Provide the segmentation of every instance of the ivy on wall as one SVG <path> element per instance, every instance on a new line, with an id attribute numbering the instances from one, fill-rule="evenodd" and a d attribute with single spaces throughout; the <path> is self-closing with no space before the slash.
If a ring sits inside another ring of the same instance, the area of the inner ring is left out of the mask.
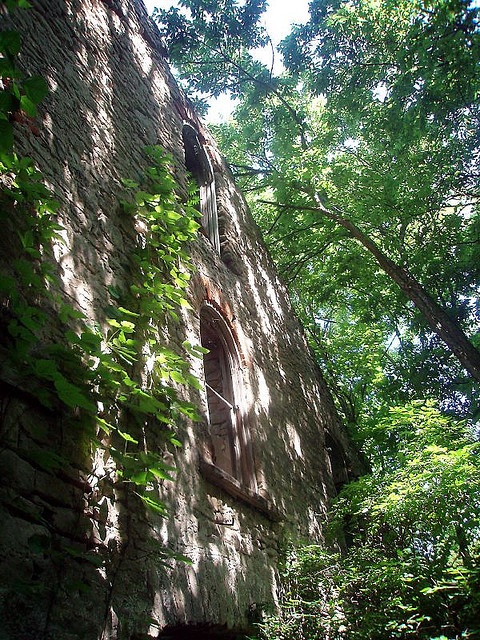
<path id="1" fill-rule="evenodd" d="M 48 87 L 43 77 L 37 75 L 27 76 L 21 72 L 17 62 L 21 47 L 21 36 L 16 30 L 3 30 L 0 35 L 0 154 L 10 154 L 13 147 L 13 123 L 18 123 L 26 126 L 34 134 L 38 133 L 34 120 L 37 113 L 37 106 L 46 96 L 48 92 Z M 0 13 L 18 8 L 30 8 L 30 3 L 26 0 L 0 0 Z"/>
<path id="2" fill-rule="evenodd" d="M 109 290 L 112 303 L 103 323 L 93 323 L 62 294 L 62 283 L 57 274 L 53 248 L 67 232 L 56 217 L 60 207 L 30 158 L 18 158 L 13 151 L 13 128 L 19 123 L 35 133 L 36 104 L 46 95 L 46 83 L 39 77 L 25 78 L 17 65 L 21 39 L 15 31 L 0 34 L 0 200 L 2 225 L 13 234 L 6 244 L 11 255 L 0 283 L 2 337 L 0 346 L 7 383 L 32 398 L 44 408 L 64 417 L 64 423 L 81 432 L 87 444 L 87 454 L 103 448 L 105 457 L 115 461 L 117 481 L 129 484 L 147 507 L 162 515 L 166 514 L 166 506 L 159 498 L 156 481 L 173 478 L 174 469 L 164 461 L 161 445 L 179 447 L 176 431 L 180 419 L 197 419 L 196 407 L 179 397 L 178 386 L 199 388 L 199 382 L 190 372 L 186 356 L 201 357 L 204 349 L 184 341 L 182 355 L 167 346 L 168 334 L 158 328 L 177 321 L 179 308 L 188 306 L 185 294 L 193 267 L 186 248 L 198 231 L 198 212 L 193 205 L 180 203 L 171 169 L 174 160 L 156 146 L 146 150 L 151 165 L 138 183 L 125 179 L 121 203 L 123 214 L 131 219 L 131 227 L 139 231 L 132 255 L 132 282 L 126 291 Z M 56 472 L 69 463 L 62 452 L 45 448 L 35 452 L 35 464 L 48 472 Z M 25 0 L 11 0 L 0 3 L 0 10 L 27 7 Z M 155 448 L 149 448 L 147 434 L 155 433 Z"/>

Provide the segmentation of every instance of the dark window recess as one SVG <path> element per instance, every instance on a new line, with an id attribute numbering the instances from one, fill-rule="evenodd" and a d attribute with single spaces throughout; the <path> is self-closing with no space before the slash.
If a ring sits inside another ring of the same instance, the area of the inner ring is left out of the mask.
<path id="1" fill-rule="evenodd" d="M 240 632 L 228 631 L 223 627 L 216 625 L 187 625 L 183 626 L 166 628 L 158 637 L 167 640 L 247 640 L 247 636 Z"/>
<path id="2" fill-rule="evenodd" d="M 220 243 L 215 185 L 214 174 L 210 161 L 206 152 L 199 140 L 198 133 L 191 125 L 185 124 L 182 131 L 182 135 L 185 153 L 185 161 L 186 167 L 193 177 L 199 189 L 199 209 L 202 215 L 201 223 L 204 232 L 218 253 L 220 253 Z"/>
<path id="3" fill-rule="evenodd" d="M 327 432 L 325 434 L 325 445 L 329 460 L 331 473 L 336 492 L 337 494 L 345 484 L 349 482 L 349 477 L 348 468 L 345 455 L 342 448 L 336 440 Z"/>
<path id="4" fill-rule="evenodd" d="M 204 355 L 204 370 L 208 409 L 212 463 L 237 481 L 241 485 L 255 491 L 256 487 L 250 434 L 246 421 L 244 402 L 244 394 L 241 376 L 240 360 L 234 338 L 226 322 L 218 311 L 210 305 L 205 305 L 201 312 L 201 344 L 210 351 Z"/>

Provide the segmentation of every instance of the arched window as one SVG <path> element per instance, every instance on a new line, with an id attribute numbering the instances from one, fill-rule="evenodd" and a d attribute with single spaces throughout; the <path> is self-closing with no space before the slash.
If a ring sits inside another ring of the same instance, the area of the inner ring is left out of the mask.
<path id="1" fill-rule="evenodd" d="M 327 432 L 325 434 L 325 446 L 328 456 L 333 483 L 335 488 L 337 494 L 345 484 L 349 482 L 349 477 L 346 459 L 342 448 L 338 442 Z"/>
<path id="2" fill-rule="evenodd" d="M 202 215 L 202 228 L 219 254 L 220 252 L 220 245 L 217 208 L 214 176 L 212 167 L 210 161 L 204 148 L 200 142 L 197 131 L 190 124 L 184 124 L 182 132 L 185 154 L 185 163 L 188 171 L 191 173 L 197 184 L 199 189 L 199 200 L 200 204 L 199 209 Z"/>
<path id="3" fill-rule="evenodd" d="M 200 316 L 201 328 L 201 343 L 208 351 L 203 358 L 208 410 L 212 463 L 244 486 L 255 491 L 256 486 L 249 429 L 246 423 L 244 404 L 244 393 L 241 376 L 241 365 L 236 343 L 227 323 L 221 314 L 213 305 L 207 303 L 202 307 Z"/>

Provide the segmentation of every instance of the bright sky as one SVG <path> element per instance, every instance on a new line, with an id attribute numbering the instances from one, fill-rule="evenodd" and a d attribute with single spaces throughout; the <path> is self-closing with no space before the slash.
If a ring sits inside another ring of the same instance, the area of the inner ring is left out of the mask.
<path id="1" fill-rule="evenodd" d="M 269 0 L 267 10 L 264 15 L 263 22 L 274 44 L 278 44 L 289 32 L 291 24 L 295 23 L 298 24 L 306 22 L 309 16 L 308 11 L 309 0 Z M 221 96 L 212 105 L 207 120 L 217 122 L 228 116 L 232 108 L 232 104 L 227 96 Z M 150 14 L 156 6 L 166 9 L 177 3 L 173 0 L 144 0 L 145 6 Z M 268 49 L 265 49 L 266 60 L 262 55 L 261 57 L 266 64 L 271 64 L 271 58 L 268 53 Z"/>

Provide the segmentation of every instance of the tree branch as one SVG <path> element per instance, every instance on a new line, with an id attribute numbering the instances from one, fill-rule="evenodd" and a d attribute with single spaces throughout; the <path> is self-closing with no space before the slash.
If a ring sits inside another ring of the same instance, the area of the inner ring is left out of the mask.
<path id="1" fill-rule="evenodd" d="M 331 220 L 345 229 L 372 255 L 383 270 L 400 288 L 407 298 L 415 304 L 434 333 L 438 335 L 473 378 L 480 382 L 480 353 L 472 344 L 458 323 L 448 315 L 446 311 L 433 299 L 416 279 L 405 269 L 388 258 L 374 241 L 370 238 L 352 221 L 344 217 L 338 208 L 328 209 L 323 205 L 319 194 L 314 194 L 317 207 L 286 205 L 274 202 L 263 200 L 261 202 L 283 208 L 315 212 Z"/>

